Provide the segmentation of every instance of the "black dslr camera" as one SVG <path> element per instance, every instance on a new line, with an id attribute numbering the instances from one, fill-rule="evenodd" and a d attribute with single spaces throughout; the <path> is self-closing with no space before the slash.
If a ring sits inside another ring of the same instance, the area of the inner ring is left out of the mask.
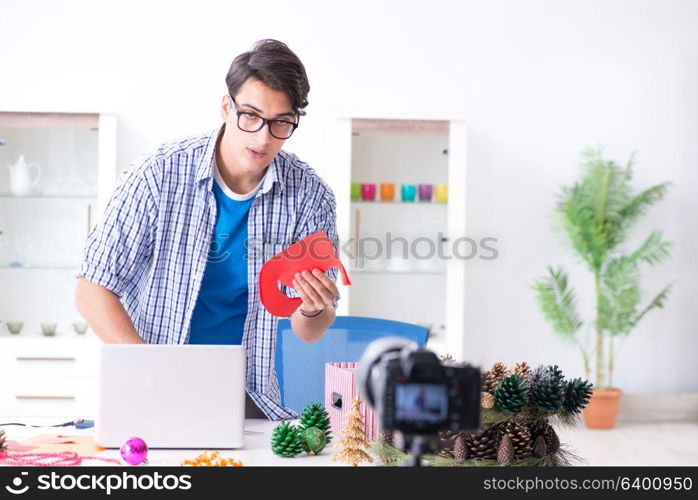
<path id="1" fill-rule="evenodd" d="M 420 347 L 415 343 L 399 337 L 387 337 L 375 341 L 368 345 L 357 366 L 359 387 L 367 403 L 375 409 L 382 429 L 389 431 L 398 431 L 403 449 L 412 451 L 411 465 L 419 466 L 420 458 L 437 440 L 439 430 L 448 428 L 454 431 L 474 430 L 480 427 L 480 398 L 481 390 L 480 369 L 472 366 L 442 363 L 433 352 Z"/>

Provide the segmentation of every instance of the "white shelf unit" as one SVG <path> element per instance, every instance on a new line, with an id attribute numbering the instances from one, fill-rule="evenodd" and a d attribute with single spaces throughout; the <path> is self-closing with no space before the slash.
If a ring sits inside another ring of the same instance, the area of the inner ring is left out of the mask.
<path id="1" fill-rule="evenodd" d="M 96 380 L 97 349 L 100 342 L 91 330 L 82 336 L 73 330 L 72 323 L 83 321 L 73 304 L 75 273 L 87 235 L 102 215 L 116 182 L 116 115 L 107 113 L 84 113 L 7 110 L 0 112 L 0 195 L 0 262 L 0 414 L 11 416 L 44 416 L 74 414 L 77 418 L 92 410 Z M 41 168 L 41 178 L 31 196 L 12 195 L 8 164 L 14 164 L 20 155 L 25 155 L 27 163 L 38 163 Z M 40 323 L 57 323 L 55 336 L 42 336 Z M 20 321 L 25 324 L 19 334 L 10 334 L 5 324 L 11 321 Z"/>
<path id="2" fill-rule="evenodd" d="M 336 114 L 327 118 L 327 168 L 322 174 L 336 195 L 340 247 L 351 241 L 349 254 L 342 252 L 343 264 L 349 265 L 352 282 L 351 288 L 340 285 L 341 299 L 338 314 L 378 317 L 432 326 L 433 335 L 427 345 L 439 353 L 449 353 L 458 358 L 465 359 L 464 311 L 466 268 L 464 260 L 439 258 L 418 260 L 413 258 L 417 254 L 424 257 L 429 251 L 409 251 L 407 260 L 384 257 L 368 265 L 352 258 L 357 256 L 356 235 L 358 229 L 360 238 L 382 236 L 384 248 L 388 231 L 396 237 L 403 235 L 411 245 L 420 235 L 438 245 L 439 233 L 445 238 L 443 244 L 450 256 L 449 243 L 466 236 L 466 192 L 467 146 L 466 123 L 462 118 L 439 116 L 400 116 L 388 114 Z M 448 184 L 448 203 L 401 202 L 400 185 L 420 183 Z M 380 183 L 395 183 L 395 201 L 351 201 L 351 182 L 376 184 L 376 200 L 380 200 Z"/>

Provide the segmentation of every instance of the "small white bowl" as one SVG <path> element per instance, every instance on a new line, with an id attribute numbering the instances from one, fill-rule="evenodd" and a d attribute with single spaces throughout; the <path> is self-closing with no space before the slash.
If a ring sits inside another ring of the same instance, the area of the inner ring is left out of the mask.
<path id="1" fill-rule="evenodd" d="M 41 323 L 41 327 L 43 335 L 46 336 L 55 336 L 57 325 L 57 323 Z"/>

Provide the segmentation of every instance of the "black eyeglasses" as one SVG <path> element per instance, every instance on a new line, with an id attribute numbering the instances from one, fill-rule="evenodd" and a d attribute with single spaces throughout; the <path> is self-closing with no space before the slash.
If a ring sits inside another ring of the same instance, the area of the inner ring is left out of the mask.
<path id="1" fill-rule="evenodd" d="M 237 124 L 239 129 L 249 133 L 253 133 L 258 131 L 268 124 L 271 135 L 278 139 L 288 139 L 293 133 L 298 126 L 298 123 L 280 119 L 266 119 L 256 114 L 249 112 L 241 111 L 237 109 L 234 98 L 230 95 L 231 103 L 237 114 Z"/>

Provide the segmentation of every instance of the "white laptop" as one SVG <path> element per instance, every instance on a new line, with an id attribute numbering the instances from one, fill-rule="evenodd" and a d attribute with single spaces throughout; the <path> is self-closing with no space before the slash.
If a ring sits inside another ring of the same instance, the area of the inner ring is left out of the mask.
<path id="1" fill-rule="evenodd" d="M 239 448 L 243 446 L 245 410 L 246 360 L 244 347 L 237 345 L 114 344 L 106 344 L 101 347 L 100 356 L 99 390 L 94 439 L 99 445 L 109 448 L 119 448 L 130 437 L 141 437 L 150 448 L 187 448 L 212 449 Z"/>

